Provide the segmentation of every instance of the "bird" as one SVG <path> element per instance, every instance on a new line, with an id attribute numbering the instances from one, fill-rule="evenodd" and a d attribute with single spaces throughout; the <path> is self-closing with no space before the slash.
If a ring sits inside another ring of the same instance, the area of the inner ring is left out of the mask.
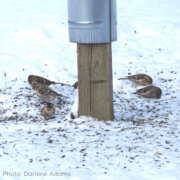
<path id="1" fill-rule="evenodd" d="M 73 86 L 75 90 L 76 89 L 78 88 L 78 80 L 76 83 L 75 82 Z"/>
<path id="2" fill-rule="evenodd" d="M 161 98 L 162 92 L 162 91 L 159 87 L 153 86 L 146 86 L 145 88 L 139 89 L 133 94 L 139 94 L 143 97 L 148 98 Z"/>
<path id="3" fill-rule="evenodd" d="M 60 83 L 52 81 L 49 80 L 43 77 L 34 75 L 29 75 L 28 78 L 28 82 L 31 87 L 33 87 L 33 84 L 36 83 L 40 83 L 46 86 L 49 86 L 53 84 L 57 84 L 66 85 L 64 83 Z"/>
<path id="4" fill-rule="evenodd" d="M 43 84 L 39 83 L 35 83 L 33 84 L 33 88 L 36 92 L 36 95 L 39 99 L 43 101 L 48 102 L 52 101 L 59 97 L 63 97 L 68 98 L 67 96 L 62 96 L 64 95 L 59 94 Z"/>
<path id="5" fill-rule="evenodd" d="M 129 80 L 135 84 L 137 86 L 141 86 L 152 85 L 153 79 L 149 76 L 145 74 L 135 74 L 137 75 L 127 76 L 125 77 L 127 78 L 120 78 L 117 80 Z"/>
<path id="6" fill-rule="evenodd" d="M 47 102 L 41 111 L 41 115 L 47 120 L 52 117 L 55 112 L 55 107 L 52 105 L 54 104 L 48 103 Z"/>

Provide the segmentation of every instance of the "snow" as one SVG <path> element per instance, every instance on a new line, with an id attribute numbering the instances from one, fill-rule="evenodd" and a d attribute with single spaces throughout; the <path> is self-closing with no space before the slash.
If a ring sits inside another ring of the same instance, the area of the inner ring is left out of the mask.
<path id="1" fill-rule="evenodd" d="M 83 179 L 134 180 L 147 180 L 151 179 L 162 180 L 180 180 L 180 120 L 179 116 L 180 106 L 179 78 L 180 70 L 179 60 L 180 54 L 179 48 L 180 36 L 180 5 L 178 0 L 139 0 L 135 1 L 129 0 L 117 0 L 118 41 L 112 43 L 113 61 L 114 117 L 114 121 L 99 121 L 91 117 L 83 116 L 71 120 L 71 111 L 77 117 L 78 105 L 77 91 L 72 86 L 77 80 L 77 63 L 76 44 L 69 42 L 67 20 L 67 0 L 53 0 L 49 1 L 35 0 L 28 1 L 18 0 L 1 1 L 0 13 L 0 115 L 0 179 L 16 180 L 27 179 L 66 179 L 79 180 Z M 65 83 L 65 86 L 57 85 L 51 86 L 52 89 L 68 97 L 55 102 L 56 112 L 53 118 L 47 121 L 40 115 L 40 111 L 44 105 L 35 95 L 35 93 L 27 83 L 27 77 L 32 74 L 42 76 L 54 81 Z M 121 81 L 116 80 L 129 74 L 133 75 L 139 73 L 145 73 L 153 77 L 153 85 L 160 87 L 164 91 L 160 100 L 141 98 L 133 94 L 137 88 L 130 82 L 125 80 Z"/>

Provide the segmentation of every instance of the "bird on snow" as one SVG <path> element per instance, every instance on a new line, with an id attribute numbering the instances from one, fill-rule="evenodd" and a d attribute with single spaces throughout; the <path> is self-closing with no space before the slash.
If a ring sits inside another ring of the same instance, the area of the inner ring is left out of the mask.
<path id="1" fill-rule="evenodd" d="M 35 83 L 34 85 L 33 83 L 33 88 L 36 92 L 36 96 L 41 100 L 47 102 L 53 101 L 54 100 L 59 97 L 63 97 L 68 98 L 67 96 L 62 96 L 64 95 L 59 94 L 48 87 L 44 85 L 39 83 Z"/>
<path id="2" fill-rule="evenodd" d="M 54 104 L 48 103 L 47 102 L 41 111 L 41 115 L 47 120 L 52 117 L 55 112 L 55 107 L 52 105 Z"/>
<path id="3" fill-rule="evenodd" d="M 153 79 L 149 76 L 145 74 L 135 74 L 137 75 L 127 76 L 125 77 L 127 78 L 120 78 L 117 80 L 129 80 L 135 84 L 137 86 L 141 86 L 152 85 Z"/>
<path id="4" fill-rule="evenodd" d="M 147 87 L 138 90 L 133 94 L 138 94 L 142 96 L 142 97 L 149 98 L 161 98 L 162 92 L 162 91 L 159 87 L 153 86 L 145 86 Z"/>
<path id="5" fill-rule="evenodd" d="M 45 78 L 39 76 L 33 75 L 29 75 L 28 78 L 28 82 L 31 87 L 33 87 L 33 84 L 36 83 L 40 83 L 46 86 L 49 86 L 53 84 L 60 84 L 65 85 L 65 84 L 52 81 L 49 80 Z"/>
<path id="6" fill-rule="evenodd" d="M 76 89 L 78 88 L 78 80 L 76 83 L 75 82 L 73 86 L 75 90 Z"/>

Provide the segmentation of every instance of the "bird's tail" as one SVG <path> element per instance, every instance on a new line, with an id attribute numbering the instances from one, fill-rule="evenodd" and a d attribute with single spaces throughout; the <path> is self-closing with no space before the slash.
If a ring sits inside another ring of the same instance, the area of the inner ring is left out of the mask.
<path id="1" fill-rule="evenodd" d="M 120 78 L 117 80 L 130 80 L 127 78 Z"/>
<path id="2" fill-rule="evenodd" d="M 64 86 L 65 85 L 70 85 L 68 84 L 55 82 L 53 80 L 52 84 L 60 84 Z"/>
<path id="3" fill-rule="evenodd" d="M 62 94 L 58 94 L 59 97 L 62 97 L 69 98 L 69 97 L 61 95 Z"/>

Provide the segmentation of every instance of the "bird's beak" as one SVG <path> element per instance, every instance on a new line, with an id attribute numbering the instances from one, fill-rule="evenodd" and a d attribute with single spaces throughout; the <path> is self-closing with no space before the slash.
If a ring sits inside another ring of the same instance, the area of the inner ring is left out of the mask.
<path id="1" fill-rule="evenodd" d="M 152 86 L 152 83 L 149 84 Z"/>

